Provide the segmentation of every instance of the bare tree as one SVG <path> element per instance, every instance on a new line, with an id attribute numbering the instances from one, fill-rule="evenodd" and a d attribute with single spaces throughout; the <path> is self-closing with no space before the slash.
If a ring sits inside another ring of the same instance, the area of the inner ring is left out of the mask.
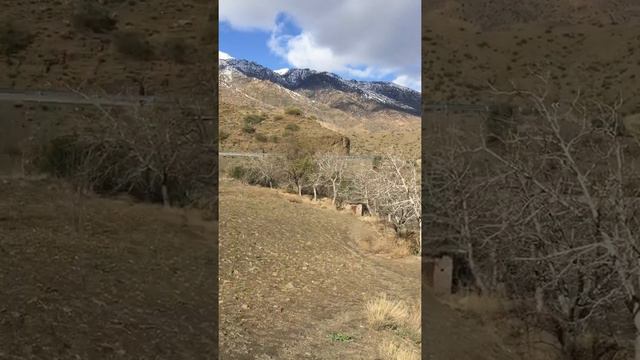
<path id="1" fill-rule="evenodd" d="M 577 344 L 582 332 L 604 333 L 602 324 L 620 316 L 620 305 L 625 304 L 629 311 L 629 324 L 636 327 L 636 359 L 640 359 L 640 232 L 638 185 L 640 177 L 640 148 L 636 139 L 626 136 L 618 114 L 622 101 L 609 106 L 577 97 L 565 103 L 548 101 L 546 79 L 541 77 L 543 87 L 538 92 L 518 90 L 503 92 L 495 90 L 498 95 L 521 96 L 533 105 L 534 112 L 516 118 L 514 113 L 502 111 L 504 127 L 485 129 L 491 132 L 472 141 L 452 131 L 443 135 L 426 160 L 428 177 L 425 181 L 427 203 L 425 216 L 429 229 L 429 246 L 445 239 L 456 244 L 464 250 L 478 287 L 484 292 L 494 292 L 498 283 L 506 282 L 509 297 L 526 299 L 538 321 L 555 334 L 567 359 L 584 359 L 585 355 Z M 460 138 L 457 143 L 450 138 Z"/>
<path id="2" fill-rule="evenodd" d="M 363 182 L 360 186 L 367 192 L 367 199 L 374 202 L 376 211 L 380 214 L 387 217 L 400 233 L 412 227 L 416 229 L 418 233 L 417 247 L 421 250 L 422 212 L 420 181 L 420 170 L 416 163 L 393 155 L 385 155 L 376 169 L 367 170 L 366 174 L 362 177 Z"/>
<path id="3" fill-rule="evenodd" d="M 320 174 L 324 180 L 331 184 L 332 196 L 332 204 L 335 206 L 338 195 L 339 188 L 343 182 L 346 168 L 346 161 L 344 158 L 331 153 L 316 154 L 316 162 L 318 169 L 318 174 Z"/>
<path id="4" fill-rule="evenodd" d="M 595 103 L 581 103 L 578 97 L 569 103 L 548 103 L 545 92 L 539 93 L 518 90 L 517 94 L 524 96 L 532 102 L 537 115 L 521 125 L 521 129 L 501 140 L 505 146 L 504 151 L 493 149 L 485 143 L 481 150 L 511 172 L 520 183 L 521 206 L 527 206 L 519 223 L 519 237 L 534 239 L 535 249 L 527 256 L 514 258 L 519 261 L 534 261 L 541 281 L 535 288 L 542 293 L 539 299 L 563 330 L 559 337 L 565 352 L 570 358 L 580 358 L 571 339 L 593 318 L 604 315 L 602 310 L 622 299 L 628 306 L 636 331 L 636 359 L 640 359 L 640 258 L 638 233 L 640 228 L 636 215 L 640 209 L 640 202 L 637 196 L 637 143 L 632 139 L 623 137 L 618 112 L 621 101 L 611 106 Z M 635 152 L 636 159 L 628 157 Z"/>
<path id="5" fill-rule="evenodd" d="M 297 190 L 298 195 L 301 196 L 304 188 L 309 185 L 309 181 L 315 170 L 312 152 L 301 143 L 290 143 L 287 149 L 285 158 L 284 159 L 284 170 L 286 177 L 290 184 L 294 186 Z"/>
<path id="6" fill-rule="evenodd" d="M 118 111 L 106 109 L 95 103 L 95 107 L 99 112 L 100 121 L 90 118 L 84 119 L 69 133 L 53 142 L 68 163 L 67 174 L 98 192 L 127 192 L 151 201 L 162 201 L 165 206 L 172 206 L 173 200 L 182 201 L 188 198 L 189 189 L 213 184 L 216 178 L 217 168 L 215 161 L 216 149 L 213 135 L 199 118 L 184 113 L 182 104 L 177 103 L 169 109 L 151 106 L 137 106 Z"/>
<path id="7" fill-rule="evenodd" d="M 281 165 L 284 163 L 283 158 L 279 156 L 263 156 L 252 159 L 250 166 L 249 167 L 251 173 L 250 176 L 252 180 L 263 186 L 269 186 L 269 188 L 275 188 L 284 175 L 284 172 Z"/>

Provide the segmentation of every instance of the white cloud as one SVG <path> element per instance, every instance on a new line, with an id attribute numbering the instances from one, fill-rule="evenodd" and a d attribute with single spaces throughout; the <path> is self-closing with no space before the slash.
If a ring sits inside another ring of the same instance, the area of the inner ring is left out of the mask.
<path id="1" fill-rule="evenodd" d="M 220 0 L 220 19 L 227 22 L 234 28 L 241 30 L 257 29 L 271 32 L 271 38 L 268 45 L 273 52 L 295 67 L 306 67 L 322 71 L 343 72 L 355 77 L 381 77 L 391 73 L 408 73 L 410 68 L 420 64 L 421 30 L 420 24 L 421 14 L 421 0 L 334 0 L 312 1 L 286 0 Z M 302 30 L 300 34 L 284 34 L 282 24 L 275 23 L 279 14 L 284 14 Z"/>
<path id="2" fill-rule="evenodd" d="M 287 73 L 290 70 L 287 68 L 281 68 L 283 69 L 274 70 L 274 72 L 280 74 L 278 75 L 283 75 Z"/>
<path id="3" fill-rule="evenodd" d="M 393 80 L 391 81 L 395 84 L 410 88 L 420 92 L 421 90 L 421 80 L 420 76 L 416 77 L 402 74 L 404 75 L 400 75 Z"/>
<path id="4" fill-rule="evenodd" d="M 233 59 L 233 57 L 227 53 L 220 51 L 219 52 L 219 59 Z"/>

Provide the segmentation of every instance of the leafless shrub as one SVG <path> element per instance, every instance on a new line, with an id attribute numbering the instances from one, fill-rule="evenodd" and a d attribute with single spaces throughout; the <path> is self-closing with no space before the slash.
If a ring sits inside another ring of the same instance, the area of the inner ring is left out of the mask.
<path id="1" fill-rule="evenodd" d="M 411 229 L 417 230 L 419 236 L 416 237 L 416 249 L 421 250 L 422 208 L 420 181 L 420 169 L 416 163 L 393 155 L 387 155 L 382 157 L 375 169 L 363 170 L 355 173 L 351 182 L 351 196 L 367 204 L 368 208 L 376 215 L 387 218 L 401 236 Z"/>
<path id="2" fill-rule="evenodd" d="M 535 108 L 534 114 L 523 119 L 518 128 L 500 135 L 501 147 L 492 146 L 483 134 L 479 138 L 479 146 L 451 142 L 431 154 L 427 160 L 429 178 L 425 181 L 429 200 L 426 217 L 430 232 L 427 246 L 434 246 L 441 242 L 454 243 L 464 252 L 478 286 L 484 294 L 495 292 L 503 285 L 510 298 L 521 300 L 527 305 L 537 325 L 555 334 L 562 354 L 569 359 L 585 359 L 587 355 L 581 345 L 582 333 L 595 333 L 606 340 L 597 343 L 607 345 L 606 337 L 616 332 L 607 330 L 601 325 L 625 315 L 619 311 L 627 305 L 629 322 L 640 334 L 640 264 L 638 258 L 640 223 L 637 215 L 640 210 L 637 186 L 640 175 L 638 167 L 638 144 L 634 139 L 622 136 L 618 114 L 621 101 L 613 105 L 582 101 L 579 97 L 565 103 L 550 101 L 547 96 L 548 85 L 545 77 L 540 77 L 543 85 L 540 91 L 513 90 L 505 94 L 525 97 Z M 636 350 L 640 354 L 639 336 Z"/>
<path id="3" fill-rule="evenodd" d="M 102 109 L 102 118 L 98 121 L 94 119 L 83 119 L 82 124 L 66 135 L 54 138 L 44 151 L 40 152 L 39 163 L 44 164 L 41 169 L 83 184 L 99 193 L 112 193 L 125 192 L 144 200 L 162 202 L 166 205 L 183 205 L 206 186 L 212 186 L 217 176 L 217 169 L 215 161 L 216 152 L 213 136 L 199 119 L 184 116 L 179 112 L 153 107 L 137 107 L 120 113 Z"/>

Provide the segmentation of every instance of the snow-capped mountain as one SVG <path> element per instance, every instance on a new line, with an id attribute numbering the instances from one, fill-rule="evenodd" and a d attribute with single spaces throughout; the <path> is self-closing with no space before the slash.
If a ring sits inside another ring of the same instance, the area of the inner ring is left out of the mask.
<path id="1" fill-rule="evenodd" d="M 274 71 L 257 63 L 248 60 L 228 58 L 229 59 L 220 59 L 219 69 L 222 76 L 233 76 L 234 71 L 248 77 L 271 82 L 293 91 L 306 94 L 312 98 L 321 93 L 326 97 L 327 92 L 338 92 L 348 95 L 350 106 L 354 101 L 361 102 L 357 107 L 365 107 L 369 109 L 383 110 L 388 109 L 419 116 L 421 112 L 421 94 L 411 89 L 388 82 L 371 82 L 352 80 L 346 80 L 335 74 L 327 72 L 320 72 L 308 69 L 282 69 Z M 336 104 L 344 104 L 344 101 L 337 101 Z M 331 98 L 336 98 L 332 93 Z"/>

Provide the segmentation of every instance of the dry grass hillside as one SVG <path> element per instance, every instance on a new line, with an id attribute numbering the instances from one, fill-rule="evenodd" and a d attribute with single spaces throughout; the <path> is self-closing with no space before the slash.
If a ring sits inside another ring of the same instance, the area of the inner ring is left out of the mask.
<path id="1" fill-rule="evenodd" d="M 428 5 L 430 11 L 435 11 L 444 16 L 457 18 L 481 27 L 487 29 L 505 28 L 515 24 L 533 23 L 540 22 L 572 24 L 581 23 L 602 24 L 621 23 L 630 21 L 640 13 L 640 8 L 634 0 L 534 0 L 516 3 L 508 0 L 431 0 Z"/>
<path id="2" fill-rule="evenodd" d="M 153 358 L 194 359 L 216 358 L 216 322 L 217 300 L 211 293 L 215 287 L 215 277 L 211 275 L 217 260 L 217 249 L 212 239 L 216 236 L 217 224 L 203 221 L 198 212 L 168 211 L 158 206 L 135 203 L 125 198 L 119 200 L 80 195 L 65 183 L 49 179 L 35 180 L 1 177 L 0 182 L 0 253 L 3 259 L 0 263 L 0 335 L 0 359 L 58 358 L 63 359 L 148 359 Z"/>
<path id="3" fill-rule="evenodd" d="M 236 106 L 222 103 L 219 108 L 219 120 L 220 150 L 225 151 L 236 151 L 278 153 L 283 151 L 287 144 L 294 142 L 302 143 L 318 151 L 337 151 L 343 154 L 348 154 L 349 148 L 347 139 L 340 134 L 324 127 L 312 116 L 304 114 L 299 108 L 284 108 L 279 110 L 259 111 L 255 108 L 237 108 Z"/>
<path id="4" fill-rule="evenodd" d="M 376 227 L 349 214 L 341 213 L 328 206 L 320 205 L 280 191 L 244 185 L 222 179 L 220 189 L 220 332 L 221 358 L 246 359 L 420 359 L 419 259 L 415 257 L 393 260 L 364 251 L 357 243 L 380 241 L 382 235 Z"/>
<path id="5" fill-rule="evenodd" d="M 102 89 L 111 93 L 129 92 L 138 93 L 142 83 L 147 94 L 184 93 L 207 88 L 202 82 L 208 79 L 207 73 L 211 73 L 214 40 L 217 36 L 213 3 L 200 0 L 175 1 L 163 0 L 131 0 L 26 2 L 17 0 L 5 0 L 0 22 L 0 87 L 31 88 L 63 88 L 67 86 L 86 89 Z M 15 21 L 15 19 L 29 19 L 29 21 Z"/>
<path id="6" fill-rule="evenodd" d="M 74 90 L 90 95 L 106 92 L 110 94 L 163 95 L 182 101 L 151 114 L 155 107 L 118 108 L 39 103 L 15 100 L 0 102 L 0 253 L 4 260 L 0 264 L 0 359 L 147 359 L 156 358 L 179 359 L 217 358 L 217 310 L 216 292 L 217 223 L 211 221 L 213 212 L 159 207 L 150 196 L 146 204 L 110 191 L 100 191 L 88 168 L 103 162 L 78 160 L 92 154 L 124 164 L 135 157 L 106 154 L 117 148 L 130 153 L 145 146 L 142 133 L 149 142 L 177 144 L 178 131 L 162 131 L 189 123 L 195 118 L 186 107 L 201 104 L 211 107 L 214 47 L 216 8 L 209 1 L 119 0 L 99 0 L 23 1 L 3 0 L 0 18 L 0 88 Z M 147 162 L 162 156 L 162 150 L 178 152 L 199 145 L 183 141 L 179 147 L 161 146 L 144 157 Z M 113 170 L 97 172 L 110 177 L 111 185 L 127 180 L 126 172 Z M 208 124 L 199 123 L 200 146 L 210 139 Z M 96 147 L 80 144 L 98 132 Z M 121 143 L 115 147 L 103 146 L 114 141 Z M 185 175 L 186 166 L 173 174 Z M 198 155 L 208 156 L 200 147 Z"/>
<path id="7" fill-rule="evenodd" d="M 420 157 L 420 118 L 395 111 L 382 111 L 372 112 L 362 118 L 344 111 L 330 107 L 307 97 L 268 82 L 235 75 L 230 78 L 223 75 L 220 79 L 220 106 L 219 111 L 222 149 L 232 151 L 262 150 L 269 151 L 278 151 L 286 141 L 288 136 L 298 137 L 318 145 L 318 150 L 333 146 L 336 138 L 345 136 L 350 139 L 351 154 L 365 154 L 391 152 L 396 153 L 403 153 L 412 158 Z M 244 117 L 252 114 L 267 114 L 267 119 L 263 125 L 255 126 L 256 132 L 242 133 Z M 300 110 L 303 116 L 286 115 L 286 110 L 292 108 Z M 288 124 L 296 124 L 301 131 L 284 131 Z"/>
<path id="8" fill-rule="evenodd" d="M 429 101 L 437 101 L 481 103 L 496 100 L 490 92 L 489 82 L 499 89 L 510 90 L 514 84 L 517 88 L 534 89 L 540 84 L 530 72 L 549 73 L 550 81 L 549 86 L 551 99 L 574 98 L 579 92 L 584 99 L 594 99 L 610 102 L 621 96 L 627 100 L 623 108 L 624 112 L 640 111 L 638 100 L 640 91 L 634 84 L 640 75 L 639 46 L 637 41 L 640 34 L 637 17 L 632 11 L 624 12 L 627 20 L 616 23 L 595 22 L 586 20 L 564 21 L 545 15 L 552 10 L 532 11 L 536 16 L 520 21 L 504 9 L 524 9 L 526 5 L 504 4 L 497 6 L 495 2 L 489 2 L 483 10 L 488 13 L 501 15 L 490 17 L 506 22 L 502 27 L 487 27 L 480 21 L 483 15 L 478 10 L 473 10 L 475 17 L 470 19 L 461 14 L 437 10 L 427 11 L 425 20 L 429 25 L 423 38 L 424 55 L 423 66 L 426 71 L 425 88 Z M 616 10 L 615 3 L 606 2 L 613 8 L 608 8 L 602 2 L 603 12 Z M 481 7 L 479 2 L 468 4 L 474 9 Z M 443 7 L 452 6 L 453 2 L 447 2 Z"/>

